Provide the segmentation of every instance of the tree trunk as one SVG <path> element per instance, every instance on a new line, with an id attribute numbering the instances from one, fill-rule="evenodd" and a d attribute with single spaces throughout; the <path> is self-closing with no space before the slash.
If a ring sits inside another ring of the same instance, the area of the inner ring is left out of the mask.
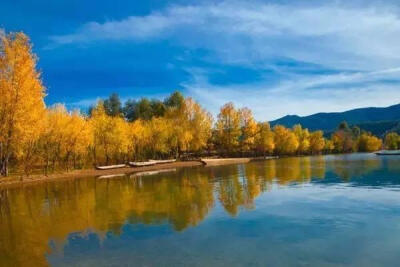
<path id="1" fill-rule="evenodd" d="M 49 165 L 50 161 L 49 163 L 49 158 L 47 155 L 46 160 L 45 171 L 45 175 L 47 178 L 48 174 Z"/>
<path id="2" fill-rule="evenodd" d="M 8 176 L 9 174 L 9 170 L 8 165 L 9 157 L 7 156 L 8 157 L 4 157 L 1 161 L 1 167 L 0 174 L 3 176 Z"/>

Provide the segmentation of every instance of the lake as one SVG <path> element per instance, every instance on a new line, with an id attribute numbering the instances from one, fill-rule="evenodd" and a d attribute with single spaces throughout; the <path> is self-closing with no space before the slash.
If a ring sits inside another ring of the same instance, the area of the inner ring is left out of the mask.
<path id="1" fill-rule="evenodd" d="M 400 259 L 400 156 L 379 157 L 371 154 L 343 155 L 286 158 L 233 165 L 172 169 L 165 172 L 100 179 L 95 177 L 57 181 L 0 190 L 0 266 L 252 266 L 398 266 Z"/>

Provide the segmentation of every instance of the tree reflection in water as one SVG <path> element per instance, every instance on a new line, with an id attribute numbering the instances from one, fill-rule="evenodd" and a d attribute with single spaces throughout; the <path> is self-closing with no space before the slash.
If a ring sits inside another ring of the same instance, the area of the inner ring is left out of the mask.
<path id="1" fill-rule="evenodd" d="M 275 185 L 280 186 L 307 183 L 313 180 L 321 181 L 329 172 L 346 181 L 366 174 L 382 167 L 380 159 L 370 157 L 359 159 L 316 156 L 317 157 L 298 157 L 256 162 L 239 165 L 231 165 L 215 167 L 178 169 L 177 173 L 163 173 L 158 175 L 109 179 L 100 179 L 92 178 L 60 181 L 0 190 L 0 266 L 36 266 L 47 265 L 45 254 L 62 252 L 68 237 L 76 233 L 84 237 L 95 233 L 100 243 L 108 233 L 119 236 L 125 224 L 139 224 L 150 225 L 169 224 L 177 232 L 197 225 L 205 219 L 217 200 L 230 216 L 238 216 L 240 208 L 251 209 L 255 207 L 255 199 L 264 192 L 270 190 Z M 394 168 L 389 161 L 388 166 Z"/>

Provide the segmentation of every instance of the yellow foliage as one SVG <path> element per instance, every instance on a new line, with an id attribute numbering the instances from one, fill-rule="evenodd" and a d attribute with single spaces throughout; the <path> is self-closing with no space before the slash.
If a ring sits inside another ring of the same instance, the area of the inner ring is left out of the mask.
<path id="1" fill-rule="evenodd" d="M 324 148 L 325 152 L 330 153 L 335 149 L 335 147 L 333 141 L 328 139 L 329 140 L 325 140 L 325 144 Z"/>
<path id="2" fill-rule="evenodd" d="M 314 131 L 316 132 L 312 132 L 309 137 L 309 142 L 310 146 L 309 148 L 312 154 L 318 154 L 322 152 L 326 144 L 323 136 L 323 132 L 321 131 Z"/>
<path id="3" fill-rule="evenodd" d="M 174 129 L 171 121 L 165 118 L 161 117 L 154 117 L 149 121 L 147 123 L 147 129 L 148 133 L 145 134 L 148 136 L 149 143 L 148 143 L 151 149 L 151 156 L 154 158 L 157 154 L 161 155 L 170 153 L 172 147 L 176 147 L 176 141 L 175 137 L 172 133 L 173 129 Z"/>
<path id="4" fill-rule="evenodd" d="M 90 120 L 91 126 L 93 130 L 93 141 L 94 147 L 93 147 L 95 162 L 102 162 L 109 164 L 113 160 L 116 162 L 123 162 L 126 156 L 129 148 L 129 134 L 128 123 L 123 118 L 117 117 L 112 117 L 107 115 L 102 102 L 99 102 L 96 107 L 92 111 L 92 116 Z"/>
<path id="5" fill-rule="evenodd" d="M 221 107 L 220 112 L 218 116 L 218 120 L 216 124 L 217 137 L 219 145 L 224 149 L 229 152 L 234 151 L 238 147 L 239 143 L 239 137 L 241 133 L 240 124 L 240 116 L 239 112 L 235 109 L 234 104 L 230 102 Z"/>
<path id="6" fill-rule="evenodd" d="M 168 110 L 166 117 L 171 125 L 171 134 L 178 153 L 188 151 L 198 151 L 202 149 L 206 146 L 207 142 L 211 135 L 212 118 L 211 114 L 204 109 L 191 98 L 186 98 L 181 106 Z"/>
<path id="7" fill-rule="evenodd" d="M 301 125 L 298 124 L 293 127 L 293 132 L 296 136 L 299 144 L 297 151 L 300 154 L 306 154 L 309 152 L 310 144 L 310 139 L 309 141 L 310 134 L 308 130 L 309 129 L 303 129 Z"/>
<path id="8" fill-rule="evenodd" d="M 369 134 L 363 133 L 360 137 L 358 141 L 358 151 L 363 152 L 371 152 L 379 150 L 382 146 L 382 140 L 374 136 Z"/>
<path id="9" fill-rule="evenodd" d="M 92 144 L 93 138 L 90 124 L 86 120 L 78 111 L 71 113 L 67 111 L 64 105 L 59 104 L 50 108 L 46 114 L 45 120 L 45 128 L 40 138 L 40 144 L 43 157 L 47 168 L 51 162 L 53 165 L 53 169 L 56 162 L 65 164 L 68 169 L 70 160 L 74 160 L 74 165 L 76 168 L 76 161 L 86 159 L 88 154 L 88 149 Z"/>
<path id="10" fill-rule="evenodd" d="M 385 137 L 385 142 L 384 140 L 385 148 L 391 150 L 395 150 L 399 149 L 400 145 L 400 137 L 397 133 L 393 132 L 392 133 L 388 133 Z"/>
<path id="11" fill-rule="evenodd" d="M 240 124 L 242 132 L 240 139 L 240 146 L 242 151 L 246 151 L 253 150 L 255 149 L 256 137 L 258 130 L 258 126 L 253 117 L 252 112 L 249 108 L 243 108 L 239 110 L 240 120 Z"/>
<path id="12" fill-rule="evenodd" d="M 148 146 L 149 142 L 149 131 L 147 131 L 144 120 L 139 119 L 129 124 L 128 135 L 129 148 L 128 151 L 128 157 L 131 157 L 136 160 L 141 158 L 144 154 L 147 146 Z"/>
<path id="13" fill-rule="evenodd" d="M 278 125 L 274 127 L 274 132 L 275 150 L 277 154 L 282 155 L 287 155 L 294 154 L 297 150 L 299 146 L 299 142 L 295 134 L 287 128 L 281 125 Z"/>
<path id="14" fill-rule="evenodd" d="M 268 122 L 262 122 L 264 123 L 259 123 L 258 128 L 259 130 L 256 136 L 256 142 L 257 150 L 262 153 L 265 154 L 272 154 L 274 151 L 275 147 L 274 136 L 274 132 L 272 131 Z"/>
<path id="15" fill-rule="evenodd" d="M 40 74 L 36 69 L 36 57 L 32 52 L 31 45 L 27 36 L 22 33 L 16 33 L 1 37 L 0 50 L 0 138 L 0 170 L 3 175 L 7 175 L 9 158 L 13 156 L 21 159 L 25 162 L 30 162 L 36 147 L 36 143 L 43 128 L 42 120 L 44 115 L 45 107 L 43 99 L 45 93 L 45 89 L 40 78 Z"/>

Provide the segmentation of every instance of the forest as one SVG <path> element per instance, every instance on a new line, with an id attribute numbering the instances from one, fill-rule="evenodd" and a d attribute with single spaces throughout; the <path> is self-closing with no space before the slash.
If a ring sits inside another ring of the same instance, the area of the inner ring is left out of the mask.
<path id="1" fill-rule="evenodd" d="M 211 114 L 192 98 L 183 96 L 180 92 L 176 91 L 163 100 L 142 98 L 137 100 L 131 99 L 122 104 L 117 94 L 112 94 L 109 98 L 99 101 L 86 112 L 75 110 L 69 110 L 62 104 L 46 106 L 45 102 L 46 90 L 37 67 L 37 58 L 33 51 L 29 37 L 22 33 L 11 33 L 0 36 L 0 172 L 3 177 L 18 172 L 29 174 L 39 168 L 46 174 L 53 171 L 89 168 L 93 166 L 161 158 L 176 158 L 184 160 L 207 156 L 237 157 L 241 156 L 292 155 L 309 155 L 334 153 L 369 152 L 384 148 L 397 150 L 400 146 L 400 136 L 395 133 L 387 133 L 383 140 L 357 127 L 350 127 L 343 121 L 329 138 L 325 138 L 322 131 L 310 131 L 299 125 L 289 128 L 279 125 L 270 128 L 269 122 L 259 122 L 254 119 L 251 109 L 246 107 L 237 108 L 233 103 L 229 102 L 222 106 L 215 120 Z"/>

